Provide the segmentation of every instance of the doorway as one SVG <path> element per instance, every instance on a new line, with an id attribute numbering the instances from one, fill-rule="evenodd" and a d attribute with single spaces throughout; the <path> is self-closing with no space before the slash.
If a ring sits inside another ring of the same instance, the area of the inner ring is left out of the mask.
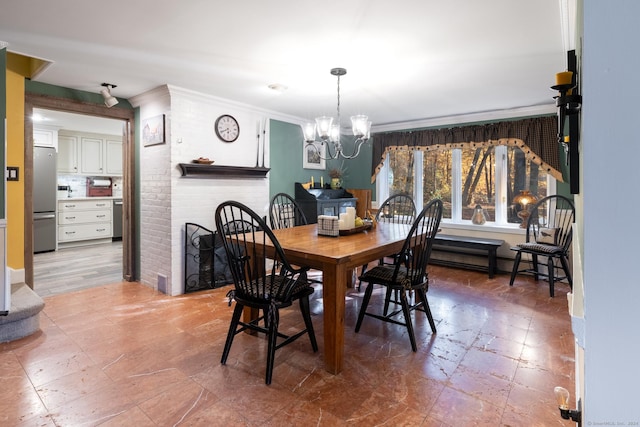
<path id="1" fill-rule="evenodd" d="M 122 133 L 126 121 L 39 108 L 34 108 L 32 117 L 34 133 L 34 274 L 33 289 L 39 296 L 44 297 L 123 281 L 122 256 L 122 151 Z M 86 204 L 99 203 L 104 205 L 102 209 L 79 212 L 61 212 L 61 206 Z M 110 184 L 98 189 L 100 198 L 88 193 L 87 181 L 97 179 Z M 51 168 L 42 168 L 42 154 L 52 154 L 57 152 L 57 161 L 51 162 Z M 44 233 L 40 218 L 52 216 L 51 233 Z M 91 235 L 101 229 L 110 234 L 104 237 Z M 100 166 L 99 170 L 86 171 L 89 166 Z M 83 144 L 92 148 L 83 151 Z"/>
<path id="2" fill-rule="evenodd" d="M 25 94 L 25 117 L 30 118 L 40 109 L 55 112 L 74 114 L 80 119 L 108 119 L 112 122 L 116 121 L 119 125 L 122 136 L 122 174 L 121 189 L 123 204 L 122 222 L 123 234 L 121 242 L 115 242 L 109 247 L 114 247 L 121 252 L 121 268 L 120 281 L 131 281 L 135 279 L 136 260 L 134 248 L 136 239 L 134 229 L 134 192 L 133 177 L 135 153 L 134 142 L 134 113 L 132 109 L 120 108 L 110 108 L 100 105 L 53 97 L 33 94 Z M 34 160 L 33 121 L 25 120 L 25 254 L 25 281 L 29 286 L 34 287 L 33 202 Z"/>

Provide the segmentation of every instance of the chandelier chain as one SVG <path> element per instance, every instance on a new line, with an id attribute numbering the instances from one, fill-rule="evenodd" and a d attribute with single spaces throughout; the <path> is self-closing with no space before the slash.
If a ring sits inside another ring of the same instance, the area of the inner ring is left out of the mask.
<path id="1" fill-rule="evenodd" d="M 339 130 L 340 128 L 340 119 L 341 121 L 340 114 L 340 75 L 338 75 L 337 78 L 337 124 Z"/>

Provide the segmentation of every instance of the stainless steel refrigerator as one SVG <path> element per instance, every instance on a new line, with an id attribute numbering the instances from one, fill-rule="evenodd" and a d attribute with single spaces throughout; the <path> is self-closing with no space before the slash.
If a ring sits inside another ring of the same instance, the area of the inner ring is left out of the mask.
<path id="1" fill-rule="evenodd" d="M 56 215 L 57 181 L 56 154 L 55 148 L 45 147 L 34 147 L 34 175 L 33 198 L 34 240 L 34 253 L 53 251 L 56 249 Z"/>

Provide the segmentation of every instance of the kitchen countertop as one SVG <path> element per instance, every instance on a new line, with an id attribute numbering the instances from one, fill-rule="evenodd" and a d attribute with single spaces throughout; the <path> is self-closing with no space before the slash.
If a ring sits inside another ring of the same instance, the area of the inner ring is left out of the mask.
<path id="1" fill-rule="evenodd" d="M 109 196 L 97 196 L 95 197 L 71 197 L 59 198 L 56 200 L 61 201 L 71 201 L 90 200 L 121 200 L 122 198 L 123 197 Z"/>

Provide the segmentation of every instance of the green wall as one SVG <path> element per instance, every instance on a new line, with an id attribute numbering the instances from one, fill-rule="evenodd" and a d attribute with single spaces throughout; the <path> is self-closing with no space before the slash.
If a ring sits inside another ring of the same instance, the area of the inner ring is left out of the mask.
<path id="1" fill-rule="evenodd" d="M 82 91 L 58 86 L 56 86 L 45 83 L 25 79 L 25 92 L 62 98 L 71 100 L 96 104 L 102 104 L 104 100 L 97 87 L 95 92 Z M 119 103 L 112 108 L 118 108 L 133 109 L 128 100 L 122 98 L 118 98 Z"/>
<path id="2" fill-rule="evenodd" d="M 367 142 L 362 146 L 358 157 L 351 159 L 344 159 L 327 161 L 327 170 L 336 167 L 342 168 L 346 171 L 343 180 L 343 188 L 366 189 L 371 189 L 373 194 L 372 198 L 375 199 L 375 184 L 371 184 L 371 166 L 372 152 L 371 143 Z M 345 152 L 349 155 L 353 152 L 354 146 L 353 137 L 347 136 L 343 136 L 342 141 Z M 327 173 L 325 180 L 329 177 Z"/>
<path id="3" fill-rule="evenodd" d="M 302 134 L 300 126 L 276 120 L 270 120 L 270 144 L 269 148 L 270 152 L 270 193 L 269 198 L 278 193 L 282 192 L 293 195 L 295 182 L 304 182 L 308 181 L 310 176 L 307 170 L 302 170 Z"/>
<path id="4" fill-rule="evenodd" d="M 334 167 L 343 167 L 346 171 L 343 181 L 343 188 L 375 189 L 375 185 L 370 185 L 370 175 L 372 151 L 369 143 L 363 146 L 358 157 L 354 159 L 327 160 L 325 170 L 302 169 L 302 164 L 304 143 L 301 129 L 299 125 L 275 120 L 270 120 L 270 197 L 280 192 L 284 192 L 293 195 L 295 182 L 307 182 L 314 176 L 314 182 L 319 183 L 322 175 L 325 183 L 329 182 L 329 170 Z M 353 149 L 353 143 L 346 136 L 343 143 L 346 151 L 349 155 Z"/>

